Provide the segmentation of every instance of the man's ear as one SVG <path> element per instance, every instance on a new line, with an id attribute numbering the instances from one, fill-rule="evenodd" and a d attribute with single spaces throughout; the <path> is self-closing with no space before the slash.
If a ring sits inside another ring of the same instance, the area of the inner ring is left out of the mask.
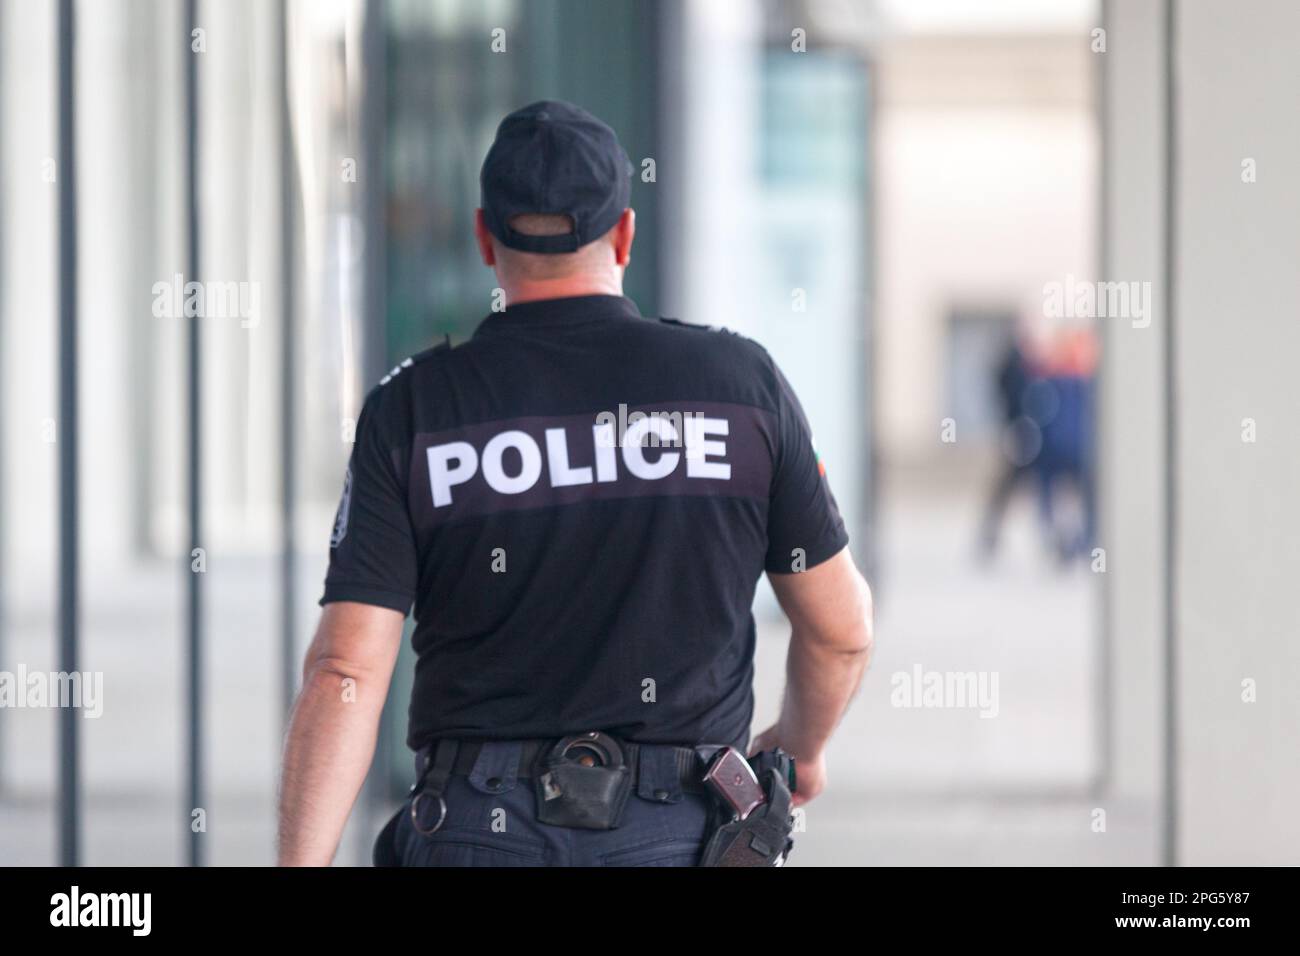
<path id="1" fill-rule="evenodd" d="M 496 263 L 492 235 L 486 226 L 482 208 L 476 209 L 474 228 L 475 236 L 483 263 L 489 267 L 494 267 Z"/>
<path id="2" fill-rule="evenodd" d="M 635 235 L 635 211 L 629 207 L 624 210 L 613 230 L 615 260 L 617 265 L 625 268 L 630 262 L 630 251 Z"/>

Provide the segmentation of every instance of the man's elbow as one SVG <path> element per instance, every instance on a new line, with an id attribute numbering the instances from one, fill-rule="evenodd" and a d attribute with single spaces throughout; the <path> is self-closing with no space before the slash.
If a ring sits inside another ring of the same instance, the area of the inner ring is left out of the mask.
<path id="1" fill-rule="evenodd" d="M 303 663 L 304 688 L 318 681 L 349 681 L 355 684 L 377 682 L 386 687 L 396 661 L 404 616 L 394 611 L 351 602 L 338 602 L 327 605 L 314 638 L 305 655 Z"/>
<path id="2" fill-rule="evenodd" d="M 841 656 L 864 666 L 870 661 L 874 647 L 874 634 L 870 619 L 868 617 L 856 622 L 854 626 L 828 643 L 831 650 Z"/>
<path id="3" fill-rule="evenodd" d="M 835 626 L 822 634 L 819 643 L 838 655 L 864 664 L 869 661 L 874 647 L 874 610 L 871 590 L 865 579 L 858 575 L 854 598 Z"/>
<path id="4" fill-rule="evenodd" d="M 857 617 L 860 622 L 860 655 L 869 660 L 874 648 L 875 637 L 873 596 L 869 585 L 865 579 L 859 576 L 860 586 L 860 610 Z"/>
<path id="5" fill-rule="evenodd" d="M 370 687 L 379 677 L 378 669 L 363 663 L 332 655 L 310 655 L 304 660 L 303 681 L 304 694 L 311 690 L 332 692 L 337 691 L 346 700 L 360 699 L 362 689 Z"/>

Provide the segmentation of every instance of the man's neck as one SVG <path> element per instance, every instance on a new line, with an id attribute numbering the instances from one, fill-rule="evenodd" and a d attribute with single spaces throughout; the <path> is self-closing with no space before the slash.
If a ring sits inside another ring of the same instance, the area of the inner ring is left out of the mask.
<path id="1" fill-rule="evenodd" d="M 555 279 L 522 281 L 503 284 L 506 306 L 533 301 L 591 295 L 607 295 L 622 296 L 623 292 L 621 277 L 613 276 L 574 276 Z"/>

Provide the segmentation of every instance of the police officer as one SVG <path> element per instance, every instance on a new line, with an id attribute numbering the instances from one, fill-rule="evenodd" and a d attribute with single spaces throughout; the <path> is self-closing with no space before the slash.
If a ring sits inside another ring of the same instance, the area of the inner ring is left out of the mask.
<path id="1" fill-rule="evenodd" d="M 482 167 L 475 238 L 504 298 L 464 345 L 437 347 L 403 361 L 366 397 L 334 527 L 320 626 L 309 651 L 284 755 L 278 856 L 283 864 L 328 865 L 373 756 L 379 718 L 408 612 L 414 609 L 416 662 L 407 743 L 417 754 L 414 792 L 376 844 L 376 862 L 410 865 L 696 865 L 719 855 L 705 850 L 730 816 L 702 781 L 712 759 L 729 747 L 792 754 L 796 771 L 767 774 L 794 784 L 794 806 L 814 798 L 825 785 L 825 745 L 866 668 L 871 642 L 869 592 L 847 551 L 847 536 L 796 396 L 766 350 L 738 334 L 642 316 L 621 289 L 634 238 L 629 160 L 608 126 L 571 104 L 539 101 L 504 118 Z M 780 720 L 751 743 L 754 588 L 765 572 L 793 625 Z M 739 842 L 779 856 L 768 839 Z"/>

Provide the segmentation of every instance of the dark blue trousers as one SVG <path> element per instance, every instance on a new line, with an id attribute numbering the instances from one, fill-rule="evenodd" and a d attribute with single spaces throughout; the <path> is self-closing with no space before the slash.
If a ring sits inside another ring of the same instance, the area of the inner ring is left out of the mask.
<path id="1" fill-rule="evenodd" d="M 441 826 L 429 836 L 416 831 L 407 804 L 399 818 L 393 844 L 402 866 L 695 866 L 707 837 L 712 800 L 705 795 L 682 793 L 672 747 L 641 746 L 639 780 L 629 797 L 618 829 L 598 831 L 552 826 L 537 822 L 534 780 L 516 778 L 518 750 L 506 742 L 484 744 L 469 776 L 452 775 L 445 791 L 446 816 Z M 420 806 L 422 827 L 432 826 L 439 811 L 425 799 Z"/>

